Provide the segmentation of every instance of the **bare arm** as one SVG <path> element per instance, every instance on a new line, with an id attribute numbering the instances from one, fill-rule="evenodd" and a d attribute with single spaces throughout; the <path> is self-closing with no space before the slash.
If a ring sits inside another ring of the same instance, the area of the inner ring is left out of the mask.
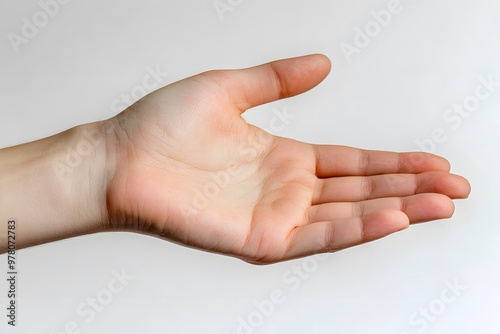
<path id="1" fill-rule="evenodd" d="M 61 239 L 105 230 L 107 217 L 105 200 L 107 180 L 112 172 L 108 159 L 104 132 L 105 122 L 101 122 L 79 126 L 54 136 L 40 140 L 0 150 L 0 219 L 2 223 L 0 250 L 6 252 L 6 227 L 8 219 L 16 219 L 16 247 L 22 248 Z"/>

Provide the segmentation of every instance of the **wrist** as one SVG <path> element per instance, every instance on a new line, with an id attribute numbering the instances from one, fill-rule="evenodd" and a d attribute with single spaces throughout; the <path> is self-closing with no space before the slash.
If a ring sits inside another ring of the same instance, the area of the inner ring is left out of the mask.
<path id="1" fill-rule="evenodd" d="M 79 126 L 48 138 L 25 144 L 0 150 L 0 212 L 1 226 L 9 219 L 17 219 L 17 247 L 21 248 L 75 236 L 109 230 L 106 203 L 106 191 L 108 182 L 114 170 L 114 162 L 107 146 L 107 132 L 112 130 L 109 120 Z M 2 228 L 0 235 L 4 236 L 7 232 Z M 6 251 L 2 247 L 0 251 Z"/>

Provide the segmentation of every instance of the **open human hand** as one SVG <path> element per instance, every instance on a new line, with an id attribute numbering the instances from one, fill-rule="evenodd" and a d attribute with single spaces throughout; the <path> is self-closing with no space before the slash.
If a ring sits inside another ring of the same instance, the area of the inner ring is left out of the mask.
<path id="1" fill-rule="evenodd" d="M 450 165 L 445 159 L 426 153 L 396 153 L 360 150 L 350 147 L 308 144 L 271 135 L 245 121 L 241 116 L 249 108 L 305 92 L 321 82 L 330 71 L 330 61 L 323 55 L 312 55 L 278 61 L 247 69 L 209 71 L 174 83 L 149 94 L 109 121 L 115 129 L 106 136 L 107 154 L 112 156 L 116 166 L 106 182 L 106 215 L 103 219 L 108 229 L 133 231 L 157 236 L 192 247 L 234 256 L 249 262 L 265 264 L 325 252 L 331 252 L 377 239 L 407 228 L 409 224 L 451 217 L 454 210 L 452 199 L 468 197 L 470 185 L 464 178 L 449 173 Z"/>
<path id="2" fill-rule="evenodd" d="M 373 240 L 406 228 L 408 224 L 450 217 L 454 210 L 452 199 L 468 197 L 470 185 L 464 178 L 449 173 L 450 165 L 444 158 L 422 153 L 396 153 L 360 150 L 348 147 L 313 145 L 273 136 L 246 122 L 240 115 L 249 108 L 302 93 L 320 83 L 331 69 L 326 56 L 312 55 L 279 61 L 243 70 L 210 71 L 173 83 L 146 96 L 110 120 L 81 125 L 48 138 L 0 150 L 0 221 L 21 222 L 16 229 L 16 248 L 22 248 L 90 233 L 121 230 L 150 234 L 192 247 L 234 256 L 252 263 L 270 263 L 325 252 L 331 252 Z M 0 229 L 0 240 L 7 240 L 6 229 Z M 0 242 L 0 252 L 7 252 L 7 242 Z"/>

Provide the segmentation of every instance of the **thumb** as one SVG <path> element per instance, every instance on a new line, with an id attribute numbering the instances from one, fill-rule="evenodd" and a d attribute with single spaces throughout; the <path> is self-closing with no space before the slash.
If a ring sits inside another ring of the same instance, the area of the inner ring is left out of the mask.
<path id="1" fill-rule="evenodd" d="M 328 58 L 321 54 L 315 54 L 311 55 L 280 60 L 249 68 L 237 70 L 215 71 L 204 72 L 204 75 L 212 76 L 209 78 L 216 82 L 226 90 L 229 99 L 236 108 L 243 112 L 250 108 L 280 99 L 298 95 L 318 85 L 328 74 L 331 68 L 331 64 Z"/>

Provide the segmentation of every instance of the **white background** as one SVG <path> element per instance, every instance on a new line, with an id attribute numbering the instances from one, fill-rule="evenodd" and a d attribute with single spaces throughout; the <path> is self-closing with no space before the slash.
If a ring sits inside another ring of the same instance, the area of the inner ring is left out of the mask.
<path id="1" fill-rule="evenodd" d="M 500 227 L 497 214 L 499 197 L 500 87 L 455 129 L 444 117 L 446 110 L 474 95 L 480 76 L 500 81 L 500 2 L 496 0 L 401 0 L 401 11 L 376 35 L 348 61 L 341 49 L 342 42 L 353 45 L 357 27 L 363 30 L 373 19 L 371 12 L 387 8 L 389 0 L 329 1 L 252 1 L 220 0 L 233 8 L 219 15 L 212 0 L 180 1 L 74 1 L 60 5 L 57 13 L 16 53 L 8 38 L 9 33 L 21 34 L 24 16 L 30 21 L 42 9 L 36 1 L 0 0 L 0 148 L 45 137 L 79 124 L 109 118 L 115 114 L 111 106 L 123 94 L 129 94 L 156 65 L 170 74 L 161 85 L 210 69 L 246 67 L 281 58 L 320 52 L 332 59 L 333 71 L 320 86 L 301 96 L 257 108 L 246 115 L 248 121 L 267 128 L 275 110 L 286 110 L 296 116 L 278 135 L 311 142 L 341 144 L 365 148 L 404 151 L 421 150 L 416 143 L 430 137 L 433 129 L 443 128 L 446 139 L 427 149 L 450 159 L 455 173 L 466 175 L 474 188 L 469 200 L 456 202 L 457 210 L 453 219 L 420 225 L 378 241 L 329 255 L 326 259 L 309 258 L 268 266 L 252 266 L 236 259 L 196 251 L 150 237 L 124 233 L 85 236 L 19 251 L 19 316 L 16 330 L 6 325 L 6 281 L 0 279 L 0 333 L 65 333 L 65 325 L 75 321 L 82 333 L 373 333 L 396 334 L 433 333 L 499 333 L 500 289 Z M 115 271 L 124 270 L 135 277 L 90 323 L 75 311 L 79 304 L 103 292 Z M 273 290 L 281 290 L 285 300 L 264 316 L 254 304 L 269 298 Z M 449 304 L 439 301 L 447 280 L 464 286 Z M 290 271 L 295 266 L 305 266 L 311 273 L 299 279 Z M 259 324 L 238 330 L 239 318 Z M 6 273 L 6 255 L 0 256 L 0 278 Z M 431 306 L 432 321 L 418 314 Z M 298 288 L 289 282 L 292 276 L 301 283 Z"/>

